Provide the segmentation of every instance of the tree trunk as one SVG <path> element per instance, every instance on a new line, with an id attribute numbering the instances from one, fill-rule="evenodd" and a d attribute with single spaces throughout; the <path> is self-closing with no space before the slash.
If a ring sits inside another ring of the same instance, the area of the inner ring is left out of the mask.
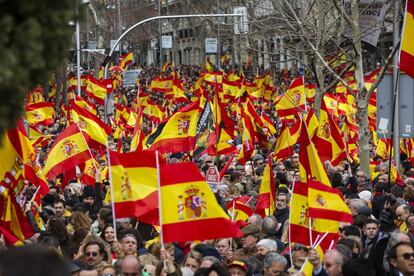
<path id="1" fill-rule="evenodd" d="M 369 139 L 370 135 L 368 127 L 368 106 L 367 91 L 365 85 L 363 67 L 362 54 L 361 35 L 359 17 L 359 0 L 352 0 L 351 5 L 351 10 L 353 37 L 354 48 L 355 74 L 355 79 L 357 87 L 357 115 L 359 126 L 359 135 L 358 140 L 360 165 L 362 170 L 369 176 Z"/>

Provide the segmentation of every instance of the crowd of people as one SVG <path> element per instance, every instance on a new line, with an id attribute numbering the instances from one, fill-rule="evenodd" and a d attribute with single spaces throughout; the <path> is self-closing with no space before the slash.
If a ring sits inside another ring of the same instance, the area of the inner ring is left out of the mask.
<path id="1" fill-rule="evenodd" d="M 169 275 L 302 275 L 304 263 L 313 265 L 313 275 L 414 275 L 414 171 L 406 156 L 402 154 L 403 183 L 391 183 L 388 162 L 375 155 L 375 148 L 371 147 L 371 157 L 380 161 L 375 170 L 379 174 L 374 179 L 359 168 L 358 164 L 344 160 L 339 166 L 332 166 L 328 161 L 325 168 L 332 185 L 343 197 L 352 212 L 353 223 L 342 223 L 335 246 L 323 253 L 308 245 L 289 243 L 289 217 L 293 184 L 299 180 L 299 147 L 294 147 L 291 155 L 283 161 L 273 161 L 272 168 L 276 187 L 275 212 L 264 217 L 255 213 L 239 226 L 244 236 L 236 239 L 229 238 L 181 243 L 160 244 L 158 227 L 140 222 L 138 218 L 122 218 L 114 221 L 111 204 L 103 200 L 109 187 L 108 178 L 95 171 L 95 186 L 80 184 L 81 172 L 63 188 L 57 181 L 49 181 L 49 193 L 43 197 L 40 204 L 27 200 L 24 212 L 37 234 L 25 241 L 26 246 L 19 248 L 7 248 L 3 236 L 0 240 L 2 249 L 0 253 L 0 275 L 94 275 L 98 276 Z M 235 158 L 225 171 L 215 198 L 226 211 L 228 203 L 240 196 L 249 196 L 248 205 L 254 210 L 269 150 L 257 148 L 251 159 L 243 165 Z M 203 175 L 211 165 L 216 165 L 220 171 L 230 156 L 212 156 L 202 154 L 193 158 Z M 161 101 L 156 94 L 149 91 L 149 81 L 160 72 L 148 67 L 140 76 L 140 89 L 149 93 L 155 102 Z M 181 72 L 188 97 L 199 72 L 197 67 L 182 67 Z M 46 135 L 58 135 L 66 126 L 66 118 L 57 116 L 53 124 L 39 128 Z M 114 151 L 119 143 L 125 153 L 129 148 L 131 137 L 122 137 L 120 142 L 110 138 L 109 146 Z M 39 165 L 43 165 L 53 139 L 46 146 L 37 148 Z M 129 106 L 134 100 L 137 90 L 122 91 Z M 177 153 L 169 156 L 170 162 L 179 162 L 187 158 L 186 154 Z M 103 169 L 107 164 L 103 154 L 92 150 Z M 292 74 L 279 74 L 276 82 L 285 84 Z M 26 197 L 31 199 L 37 188 L 29 183 Z M 38 213 L 46 228 L 41 229 L 35 221 L 34 213 Z M 143 129 L 149 128 L 151 121 L 145 120 Z M 97 114 L 103 119 L 103 110 L 98 107 Z M 277 117 L 272 117 L 277 127 L 278 121 Z M 177 103 L 175 109 L 179 108 L 184 103 Z"/>

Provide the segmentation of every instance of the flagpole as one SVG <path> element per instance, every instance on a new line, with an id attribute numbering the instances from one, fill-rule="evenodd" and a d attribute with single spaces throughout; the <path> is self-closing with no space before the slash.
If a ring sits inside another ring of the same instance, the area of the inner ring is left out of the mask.
<path id="1" fill-rule="evenodd" d="M 289 222 L 288 235 L 289 249 L 289 253 L 290 263 L 293 264 L 292 250 L 291 233 L 291 225 L 292 212 L 289 212 Z M 295 183 L 295 181 L 292 185 L 292 196 L 290 197 L 290 201 L 289 205 L 291 209 L 292 206 L 293 200 L 293 194 Z"/>
<path id="2" fill-rule="evenodd" d="M 108 142 L 107 141 L 106 147 L 107 151 L 108 167 L 108 171 L 110 187 L 111 199 L 112 211 L 113 221 L 113 225 L 115 238 L 117 237 L 116 220 L 115 204 L 114 203 L 113 181 L 111 169 L 111 162 L 109 148 Z"/>
<path id="3" fill-rule="evenodd" d="M 159 156 L 158 151 L 155 151 L 156 158 L 157 176 L 158 196 L 158 210 L 159 220 L 160 230 L 159 234 L 161 246 L 162 249 L 165 249 L 163 236 L 162 221 L 162 204 L 161 188 L 160 173 Z M 167 267 L 166 260 L 163 261 L 164 267 L 165 270 Z"/>

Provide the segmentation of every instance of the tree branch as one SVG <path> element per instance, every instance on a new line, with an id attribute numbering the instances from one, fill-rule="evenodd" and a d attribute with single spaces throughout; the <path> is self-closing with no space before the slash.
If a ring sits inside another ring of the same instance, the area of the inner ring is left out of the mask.
<path id="1" fill-rule="evenodd" d="M 313 44 L 308 37 L 307 37 L 302 24 L 300 20 L 297 16 L 296 13 L 290 4 L 288 0 L 282 0 L 289 9 L 290 13 L 292 14 L 295 19 L 302 34 L 302 35 L 306 41 L 312 49 L 317 57 L 318 57 L 327 70 L 340 82 L 343 84 L 348 91 L 352 91 L 352 89 L 345 80 L 342 79 L 327 63 Z"/>

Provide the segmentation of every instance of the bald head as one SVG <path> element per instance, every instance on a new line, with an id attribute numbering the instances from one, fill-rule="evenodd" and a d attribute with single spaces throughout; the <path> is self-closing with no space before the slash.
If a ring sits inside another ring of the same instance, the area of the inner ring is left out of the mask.
<path id="1" fill-rule="evenodd" d="M 137 257 L 133 255 L 127 255 L 122 261 L 120 267 L 121 271 L 121 275 L 125 275 L 123 274 L 130 275 L 134 275 L 134 273 L 136 274 L 140 272 L 140 263 Z"/>

